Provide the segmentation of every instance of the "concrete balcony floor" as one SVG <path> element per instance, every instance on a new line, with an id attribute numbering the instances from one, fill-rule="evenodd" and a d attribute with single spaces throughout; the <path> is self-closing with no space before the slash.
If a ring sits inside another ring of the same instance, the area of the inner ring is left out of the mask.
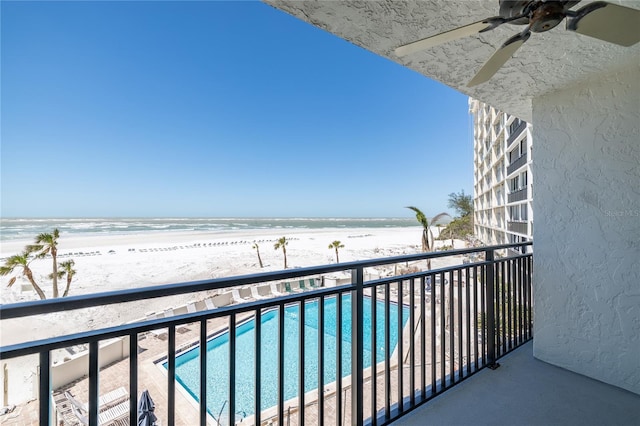
<path id="1" fill-rule="evenodd" d="M 485 369 L 393 423 L 397 426 L 452 425 L 582 425 L 623 425 L 640 426 L 640 396 L 624 390 L 554 366 L 536 359 L 532 355 L 533 343 L 529 342 L 499 360 L 501 366 L 496 370 Z"/>

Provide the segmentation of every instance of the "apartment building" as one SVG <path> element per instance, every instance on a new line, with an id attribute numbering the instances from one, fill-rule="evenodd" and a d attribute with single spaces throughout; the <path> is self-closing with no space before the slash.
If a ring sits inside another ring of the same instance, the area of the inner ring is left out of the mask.
<path id="1" fill-rule="evenodd" d="M 470 112 L 473 117 L 474 143 L 474 222 L 476 237 L 487 245 L 511 243 L 515 243 L 532 240 L 533 230 L 533 220 L 532 201 L 533 197 L 532 174 L 532 149 L 531 126 L 514 116 L 502 112 L 480 101 L 470 98 L 469 103 Z"/>

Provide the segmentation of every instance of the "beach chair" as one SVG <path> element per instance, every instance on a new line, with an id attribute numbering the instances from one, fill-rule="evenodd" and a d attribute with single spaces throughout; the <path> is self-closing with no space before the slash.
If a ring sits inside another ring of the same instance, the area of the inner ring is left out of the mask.
<path id="1" fill-rule="evenodd" d="M 271 282 L 273 283 L 270 283 L 270 289 L 272 294 L 277 297 L 277 296 L 281 296 L 285 294 L 281 292 L 277 289 L 276 283 Z"/>
<path id="2" fill-rule="evenodd" d="M 188 314 L 189 313 L 193 313 L 197 312 L 197 308 L 196 307 L 195 302 L 188 302 L 186 306 Z"/>
<path id="3" fill-rule="evenodd" d="M 310 278 L 309 280 L 309 284 L 312 289 L 319 288 L 320 286 L 316 283 L 316 279 L 314 278 Z"/>
<path id="4" fill-rule="evenodd" d="M 89 421 L 87 416 L 85 415 L 83 411 L 79 410 L 75 405 L 71 405 L 71 408 L 72 412 L 82 426 L 83 425 L 87 426 L 89 425 Z"/>
<path id="5" fill-rule="evenodd" d="M 125 387 L 120 387 L 100 396 L 98 402 L 98 407 L 99 411 L 103 411 L 115 405 L 118 405 L 128 400 L 129 395 Z M 80 412 L 88 412 L 88 405 L 79 401 L 74 397 L 73 397 L 69 391 L 64 391 L 64 395 L 68 402 Z"/>
<path id="6" fill-rule="evenodd" d="M 130 402 L 128 398 L 127 400 L 119 404 L 99 413 L 98 417 L 100 425 L 110 425 L 117 421 L 126 417 L 129 415 Z"/>
<path id="7" fill-rule="evenodd" d="M 124 387 L 120 387 L 104 394 L 99 397 L 99 407 L 101 408 L 106 407 L 123 402 L 125 400 L 129 397 L 128 390 Z"/>
<path id="8" fill-rule="evenodd" d="M 175 313 L 173 308 L 169 308 L 165 310 L 163 314 L 165 318 L 169 318 L 175 316 Z M 187 332 L 190 330 L 184 325 L 176 325 L 176 330 L 181 333 Z"/>
<path id="9" fill-rule="evenodd" d="M 86 405 L 86 404 L 80 402 L 73 397 L 69 391 L 64 391 L 64 395 L 69 403 L 71 404 L 71 407 L 76 409 L 79 411 L 85 411 L 85 413 L 88 409 Z"/>
<path id="10" fill-rule="evenodd" d="M 153 336 L 162 340 L 167 337 L 167 330 L 166 328 L 162 328 L 160 329 L 150 330 L 149 333 L 151 333 Z M 156 313 L 147 313 L 145 319 L 148 320 L 158 319 L 162 317 L 160 314 Z"/>
<path id="11" fill-rule="evenodd" d="M 205 305 L 208 310 L 212 310 L 217 308 L 217 307 L 214 303 L 212 299 L 213 298 L 209 298 L 205 299 Z"/>
<path id="12" fill-rule="evenodd" d="M 300 280 L 299 281 L 299 288 L 303 291 L 307 290 L 307 287 L 305 285 L 305 281 L 306 280 L 302 279 Z"/>
<path id="13" fill-rule="evenodd" d="M 290 282 L 284 282 L 284 286 L 286 293 L 297 293 L 301 291 L 301 289 L 293 289 Z"/>
<path id="14" fill-rule="evenodd" d="M 267 297 L 260 294 L 259 294 L 257 286 L 252 286 L 250 287 L 251 295 L 252 297 L 257 300 L 266 299 Z"/>
<path id="15" fill-rule="evenodd" d="M 247 301 L 249 299 L 246 299 L 241 296 L 240 295 L 238 290 L 236 289 L 232 289 L 231 293 L 232 295 L 232 301 L 235 303 L 242 303 Z"/>

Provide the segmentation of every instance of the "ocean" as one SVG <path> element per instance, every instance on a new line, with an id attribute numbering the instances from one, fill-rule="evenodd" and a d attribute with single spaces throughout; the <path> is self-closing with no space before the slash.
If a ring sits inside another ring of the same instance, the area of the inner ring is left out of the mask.
<path id="1" fill-rule="evenodd" d="M 54 228 L 58 228 L 61 234 L 84 235 L 94 235 L 98 234 L 107 235 L 153 232 L 175 232 L 179 231 L 212 232 L 227 232 L 235 230 L 266 229 L 312 229 L 335 228 L 398 228 L 419 226 L 415 218 L 24 218 L 1 218 L 0 223 L 0 241 L 32 239 L 38 234 L 51 232 Z"/>

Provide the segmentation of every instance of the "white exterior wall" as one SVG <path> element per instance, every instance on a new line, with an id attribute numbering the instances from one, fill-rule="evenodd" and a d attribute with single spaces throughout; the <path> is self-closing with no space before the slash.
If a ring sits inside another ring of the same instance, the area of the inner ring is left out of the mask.
<path id="1" fill-rule="evenodd" d="M 533 103 L 533 135 L 535 139 L 535 196 L 534 211 L 536 222 L 534 233 L 534 355 L 542 360 L 640 394 L 640 67 L 634 67 L 604 76 L 582 85 L 554 92 L 535 99 Z"/>

